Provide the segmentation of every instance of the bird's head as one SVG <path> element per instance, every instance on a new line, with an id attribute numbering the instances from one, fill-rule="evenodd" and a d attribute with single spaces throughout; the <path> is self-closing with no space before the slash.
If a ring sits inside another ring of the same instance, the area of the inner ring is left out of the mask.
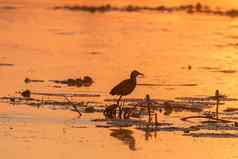
<path id="1" fill-rule="evenodd" d="M 135 70 L 133 71 L 132 71 L 130 76 L 131 78 L 135 78 L 140 75 L 143 76 L 145 76 L 143 74 Z"/>

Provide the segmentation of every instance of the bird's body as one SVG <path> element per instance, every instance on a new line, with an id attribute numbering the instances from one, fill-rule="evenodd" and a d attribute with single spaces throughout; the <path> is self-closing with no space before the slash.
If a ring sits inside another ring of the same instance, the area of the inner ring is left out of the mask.
<path id="1" fill-rule="evenodd" d="M 125 96 L 128 95 L 135 89 L 137 81 L 136 83 L 136 77 L 139 75 L 143 75 L 143 74 L 137 71 L 132 71 L 129 79 L 124 80 L 114 87 L 110 92 L 111 95 Z"/>
<path id="2" fill-rule="evenodd" d="M 137 71 L 132 71 L 132 72 L 129 79 L 124 80 L 117 85 L 113 88 L 112 89 L 110 92 L 111 95 L 115 95 L 119 96 L 119 98 L 117 102 L 118 107 L 119 105 L 119 103 L 122 97 L 125 96 L 126 96 L 132 93 L 136 86 L 137 81 L 136 78 L 139 75 L 143 75 L 143 74 Z M 120 109 L 120 116 L 121 114 L 121 107 Z"/>
<path id="3" fill-rule="evenodd" d="M 128 79 L 124 80 L 114 87 L 110 92 L 111 95 L 115 95 L 124 96 L 128 95 L 135 89 L 136 85 L 136 79 L 134 78 L 132 79 Z"/>

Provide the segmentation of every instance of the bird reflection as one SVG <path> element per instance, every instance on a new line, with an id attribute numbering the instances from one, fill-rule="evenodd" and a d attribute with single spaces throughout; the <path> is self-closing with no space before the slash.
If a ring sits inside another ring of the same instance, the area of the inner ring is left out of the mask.
<path id="1" fill-rule="evenodd" d="M 119 129 L 111 129 L 111 131 L 112 131 L 110 135 L 115 138 L 121 140 L 124 144 L 128 145 L 129 149 L 133 151 L 137 150 L 136 149 L 135 145 L 136 143 L 135 138 L 131 135 L 134 133 L 130 130 L 126 129 L 121 129 L 121 128 Z"/>

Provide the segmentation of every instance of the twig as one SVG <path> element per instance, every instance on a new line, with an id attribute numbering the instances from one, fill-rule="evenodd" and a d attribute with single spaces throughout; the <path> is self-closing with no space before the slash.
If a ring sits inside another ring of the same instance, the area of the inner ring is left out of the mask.
<path id="1" fill-rule="evenodd" d="M 77 106 L 73 103 L 65 96 L 63 97 L 71 104 L 74 109 L 74 111 L 78 112 L 80 117 L 81 115 L 82 117 L 82 113 L 78 110 Z"/>

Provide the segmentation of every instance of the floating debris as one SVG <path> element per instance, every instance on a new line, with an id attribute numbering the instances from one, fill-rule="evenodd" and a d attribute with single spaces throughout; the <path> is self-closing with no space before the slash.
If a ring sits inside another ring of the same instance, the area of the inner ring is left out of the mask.
<path id="1" fill-rule="evenodd" d="M 15 10 L 16 8 L 17 7 L 11 6 L 0 6 L 0 10 Z"/>
<path id="2" fill-rule="evenodd" d="M 51 93 L 37 92 L 33 92 L 31 93 L 35 95 L 50 96 L 54 96 L 58 97 L 56 96 L 60 97 L 64 96 L 71 97 L 98 97 L 102 96 L 99 94 L 89 93 L 91 94 L 87 93 Z"/>
<path id="3" fill-rule="evenodd" d="M 205 118 L 206 119 L 215 120 L 216 122 L 215 123 L 221 122 L 224 123 L 230 123 L 235 121 L 226 120 L 222 119 L 217 119 L 216 117 L 210 116 L 205 116 L 207 115 L 203 116 L 197 115 L 199 116 L 192 116 L 181 118 L 182 121 L 188 121 L 190 119 L 200 119 Z M 209 123 L 211 123 L 210 121 Z"/>
<path id="4" fill-rule="evenodd" d="M 98 51 L 92 51 L 90 52 L 89 53 L 89 54 L 96 55 L 98 55 L 102 53 Z"/>
<path id="5" fill-rule="evenodd" d="M 238 131 L 238 127 L 236 125 L 237 122 L 214 122 L 206 123 L 202 122 L 202 125 L 196 125 L 197 128 L 204 130 L 221 130 L 219 131 L 231 130 Z"/>
<path id="6" fill-rule="evenodd" d="M 238 10 L 232 9 L 227 11 L 226 10 L 225 15 L 232 17 L 237 17 L 238 15 Z"/>
<path id="7" fill-rule="evenodd" d="M 107 121 L 107 120 L 103 118 L 104 119 L 93 119 L 90 121 L 99 122 L 103 122 Z"/>
<path id="8" fill-rule="evenodd" d="M 111 105 L 106 107 L 103 113 L 106 118 L 112 119 L 116 119 L 116 110 L 118 107 L 118 105 L 117 104 L 113 104 Z"/>
<path id="9" fill-rule="evenodd" d="M 3 103 L 7 103 L 14 104 L 15 106 L 24 104 L 25 105 L 32 106 L 38 108 L 42 107 L 46 107 L 50 109 L 54 109 L 68 110 L 80 113 L 78 112 L 85 112 L 85 109 L 92 106 L 95 107 L 95 112 L 103 112 L 103 111 L 102 107 L 98 106 L 97 108 L 96 105 L 97 103 L 93 101 L 91 103 L 90 101 L 86 102 L 78 101 L 80 102 L 70 101 L 70 102 L 67 100 L 62 100 L 65 98 L 59 99 L 52 99 L 48 98 L 44 99 L 43 96 L 41 99 L 24 97 L 0 97 L 0 102 Z"/>
<path id="10" fill-rule="evenodd" d="M 200 67 L 200 69 L 209 70 L 212 72 L 217 72 L 230 74 L 237 73 L 237 70 L 223 69 L 222 69 L 218 67 Z"/>
<path id="11" fill-rule="evenodd" d="M 22 97 L 29 98 L 31 97 L 31 91 L 30 90 L 26 90 L 22 92 L 21 93 Z"/>
<path id="12" fill-rule="evenodd" d="M 92 113 L 96 112 L 96 111 L 95 107 L 91 106 L 87 107 L 85 109 L 86 114 L 87 113 Z"/>
<path id="13" fill-rule="evenodd" d="M 176 112 L 187 111 L 196 112 L 200 112 L 204 110 L 202 109 L 210 108 L 217 103 L 212 99 L 209 98 L 211 97 L 199 97 L 201 98 L 195 97 L 179 97 L 174 99 L 176 99 L 177 100 L 173 100 L 153 99 L 149 101 L 152 103 L 153 108 L 158 110 L 162 109 L 167 110 L 164 112 L 168 112 L 165 114 L 169 115 L 171 113 L 168 113 L 174 111 Z M 144 99 L 140 98 L 125 98 L 125 103 L 128 103 L 128 105 L 133 107 L 133 106 L 145 108 L 146 107 L 148 103 Z M 106 99 L 103 101 L 110 102 L 116 101 L 116 99 Z M 237 99 L 228 98 L 224 98 L 224 102 L 226 100 L 228 101 L 235 100 Z M 219 103 L 222 104 L 224 103 Z M 171 108 L 173 109 L 168 109 Z"/>
<path id="14" fill-rule="evenodd" d="M 200 67 L 200 69 L 209 70 L 219 70 L 221 68 L 217 67 L 213 67 L 203 66 L 205 67 Z"/>
<path id="15" fill-rule="evenodd" d="M 110 128 L 114 126 L 108 125 L 96 125 L 97 128 Z"/>
<path id="16" fill-rule="evenodd" d="M 216 70 L 218 71 L 214 71 L 212 72 L 217 72 L 229 74 L 237 73 L 237 71 L 235 70 Z"/>
<path id="17" fill-rule="evenodd" d="M 28 83 L 37 82 L 44 82 L 44 80 L 33 80 L 29 78 L 25 78 L 24 82 L 28 84 Z"/>
<path id="18" fill-rule="evenodd" d="M 71 126 L 71 128 L 89 128 L 86 126 Z"/>
<path id="19" fill-rule="evenodd" d="M 205 96 L 203 97 L 177 97 L 174 99 L 178 100 L 187 101 L 196 102 L 200 102 L 198 101 L 203 102 L 207 103 L 206 102 L 208 103 L 206 104 L 213 104 L 212 100 L 213 101 L 217 99 L 216 98 L 215 96 Z M 221 95 L 220 97 L 221 101 L 238 101 L 238 99 L 236 98 L 227 97 L 226 95 Z M 221 102 L 220 104 L 222 104 Z"/>
<path id="20" fill-rule="evenodd" d="M 238 110 L 238 108 L 229 108 L 229 107 L 225 109 L 224 112 L 237 112 Z"/>
<path id="21" fill-rule="evenodd" d="M 198 130 L 188 128 L 180 127 L 170 126 L 173 124 L 166 124 L 164 125 L 152 126 L 148 126 L 148 125 L 144 127 L 140 127 L 136 128 L 139 130 L 146 131 L 159 131 L 170 132 L 174 132 L 181 131 L 179 132 L 192 131 L 196 131 Z"/>
<path id="22" fill-rule="evenodd" d="M 0 66 L 14 66 L 14 64 L 6 63 L 0 63 Z"/>
<path id="23" fill-rule="evenodd" d="M 167 116 L 171 114 L 173 112 L 173 108 L 171 104 L 168 102 L 164 102 L 164 108 L 165 110 L 164 115 L 168 115 Z"/>
<path id="24" fill-rule="evenodd" d="M 132 119 L 122 119 L 124 120 L 118 119 L 113 119 L 115 120 L 110 120 L 106 123 L 112 126 L 119 127 L 130 127 L 135 125 L 139 125 L 143 123 L 144 123 L 144 121 Z"/>
<path id="25" fill-rule="evenodd" d="M 226 133 L 191 133 L 187 134 L 184 134 L 184 136 L 198 137 L 202 137 L 217 138 L 237 138 L 238 136 L 238 134 Z"/>
<path id="26" fill-rule="evenodd" d="M 81 86 L 87 87 L 91 86 L 94 82 L 92 78 L 88 76 L 86 76 L 82 79 L 80 78 L 74 79 L 70 78 L 66 80 L 50 80 L 50 82 L 55 82 L 53 83 L 68 85 L 66 86 L 70 86 L 83 87 Z"/>

